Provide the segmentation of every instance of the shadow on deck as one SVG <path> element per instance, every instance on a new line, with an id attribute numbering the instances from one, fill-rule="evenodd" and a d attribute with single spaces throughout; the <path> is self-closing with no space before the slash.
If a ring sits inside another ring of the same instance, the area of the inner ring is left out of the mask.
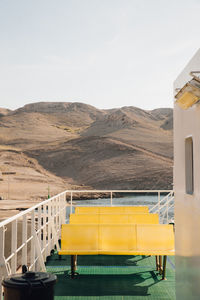
<path id="1" fill-rule="evenodd" d="M 155 257 L 139 256 L 109 256 L 103 255 L 95 256 L 78 256 L 78 270 L 79 274 L 75 279 L 71 279 L 69 275 L 70 269 L 70 256 L 63 256 L 61 260 L 59 260 L 58 255 L 56 254 L 48 258 L 47 265 L 47 271 L 56 274 L 58 279 L 55 290 L 55 299 L 91 299 L 124 299 L 152 299 L 156 300 L 167 299 L 165 300 L 175 299 L 175 273 L 172 267 L 174 265 L 168 263 L 167 272 L 167 280 L 163 282 L 155 269 Z"/>

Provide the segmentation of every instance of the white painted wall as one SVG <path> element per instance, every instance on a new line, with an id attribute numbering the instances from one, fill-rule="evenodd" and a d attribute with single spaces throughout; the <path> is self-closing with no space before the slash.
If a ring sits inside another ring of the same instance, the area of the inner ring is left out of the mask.
<path id="1" fill-rule="evenodd" d="M 175 227 L 176 269 L 176 294 L 178 300 L 187 300 L 200 299 L 200 104 L 198 103 L 187 110 L 183 110 L 175 104 L 174 107 L 174 179 L 175 201 Z M 185 189 L 185 138 L 190 136 L 193 136 L 194 170 L 194 194 L 190 195 L 186 194 Z M 174 82 L 174 94 L 176 88 L 181 88 L 187 81 L 191 79 L 190 71 L 200 71 L 200 51 L 199 49 L 192 59 Z"/>

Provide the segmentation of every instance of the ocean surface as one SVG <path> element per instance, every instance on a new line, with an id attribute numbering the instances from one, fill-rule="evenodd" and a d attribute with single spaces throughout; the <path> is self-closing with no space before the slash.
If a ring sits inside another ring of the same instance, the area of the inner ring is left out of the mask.
<path id="1" fill-rule="evenodd" d="M 151 208 L 158 203 L 158 195 L 156 194 L 150 194 L 146 193 L 148 194 L 140 194 L 128 195 L 123 197 L 115 198 L 112 199 L 112 205 L 115 206 L 129 206 L 143 206 L 145 205 L 149 207 L 149 209 Z M 110 198 L 103 198 L 99 199 L 79 200 L 74 200 L 73 203 L 73 207 L 72 212 L 74 212 L 75 207 L 78 206 L 110 206 L 111 202 Z M 174 215 L 174 213 L 173 209 L 169 209 L 169 220 L 173 219 Z M 71 207 L 67 207 L 67 221 L 69 220 L 70 208 Z M 160 196 L 160 200 L 165 197 L 165 194 L 164 194 Z"/>

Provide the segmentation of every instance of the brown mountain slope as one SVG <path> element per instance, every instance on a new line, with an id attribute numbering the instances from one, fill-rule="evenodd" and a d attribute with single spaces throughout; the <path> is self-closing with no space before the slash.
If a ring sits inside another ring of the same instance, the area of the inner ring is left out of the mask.
<path id="1" fill-rule="evenodd" d="M 172 178 L 172 160 L 163 156 L 159 155 L 142 148 L 124 143 L 108 137 L 97 137 L 91 136 L 74 139 L 62 144 L 55 148 L 47 149 L 41 153 L 41 150 L 29 152 L 27 154 L 36 158 L 43 167 L 63 178 L 71 178 L 77 184 L 84 184 L 99 189 L 166 189 L 171 188 Z"/>
<path id="2" fill-rule="evenodd" d="M 159 109 L 152 111 L 144 111 L 140 109 L 132 107 L 126 107 L 124 108 L 118 109 L 104 116 L 100 119 L 92 123 L 91 126 L 84 130 L 81 134 L 83 136 L 96 136 L 103 137 L 107 136 L 111 137 L 116 140 L 125 142 L 131 145 L 137 146 L 162 155 L 172 158 L 173 149 L 172 148 L 172 130 L 168 130 L 164 124 L 172 117 L 172 109 Z"/>
<path id="3" fill-rule="evenodd" d="M 172 188 L 172 160 L 173 156 L 172 139 L 172 128 L 173 114 L 172 109 L 158 109 L 151 111 L 147 111 L 134 107 L 124 107 L 119 109 L 103 110 L 81 103 L 43 102 L 27 105 L 6 115 L 0 115 L 0 146 L 15 147 L 27 156 L 34 158 L 39 164 L 44 169 L 65 181 L 68 187 L 72 184 L 85 185 L 101 189 L 120 189 L 124 188 L 139 189 L 163 189 Z"/>
<path id="4" fill-rule="evenodd" d="M 0 194 L 1 198 L 6 199 L 16 199 L 37 200 L 46 199 L 48 194 L 48 186 L 50 189 L 50 193 L 53 195 L 58 193 L 70 186 L 62 178 L 58 177 L 41 167 L 37 161 L 31 158 L 26 155 L 20 150 L 9 147 L 5 147 L 1 146 L 0 149 Z M 7 175 L 7 172 L 14 172 L 14 174 Z"/>
<path id="5" fill-rule="evenodd" d="M 3 116 L 9 114 L 11 111 L 12 110 L 1 108 L 0 109 L 0 116 Z"/>

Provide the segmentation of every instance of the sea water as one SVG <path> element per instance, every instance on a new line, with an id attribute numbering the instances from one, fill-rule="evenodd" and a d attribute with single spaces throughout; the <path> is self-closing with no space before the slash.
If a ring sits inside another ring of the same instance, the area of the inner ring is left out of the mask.
<path id="1" fill-rule="evenodd" d="M 144 194 L 138 194 L 127 195 L 122 197 L 113 198 L 112 201 L 112 205 L 115 206 L 148 206 L 149 208 L 150 209 L 158 203 L 158 194 L 152 194 L 148 193 Z M 78 200 L 74 200 L 73 203 L 73 207 L 72 212 L 74 212 L 76 206 L 111 206 L 111 199 L 109 198 L 100 198 L 98 199 Z M 174 213 L 173 209 L 169 209 L 169 220 L 173 219 L 174 215 Z M 71 207 L 67 207 L 67 221 L 69 220 L 70 208 Z M 160 200 L 161 200 L 167 195 L 165 194 L 161 194 L 160 196 Z"/>

